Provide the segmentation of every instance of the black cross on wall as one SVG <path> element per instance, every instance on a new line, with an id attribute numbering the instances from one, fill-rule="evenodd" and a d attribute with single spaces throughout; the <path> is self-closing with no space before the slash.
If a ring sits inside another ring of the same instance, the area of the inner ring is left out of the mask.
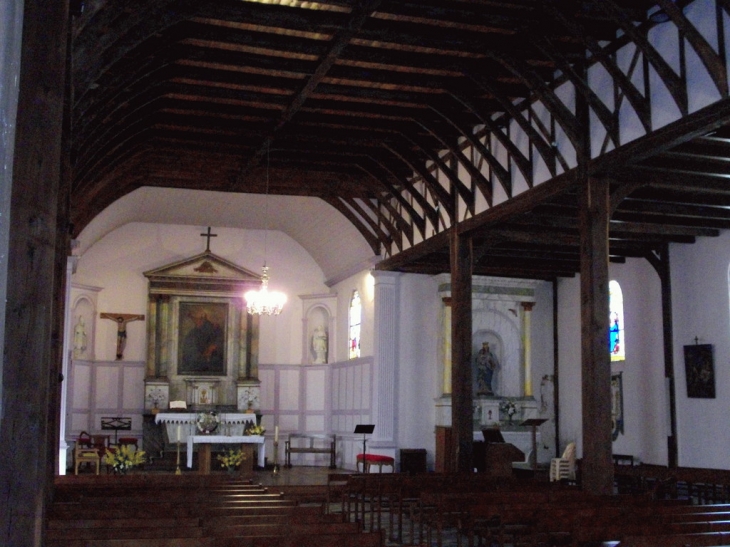
<path id="1" fill-rule="evenodd" d="M 199 235 L 202 237 L 206 237 L 207 239 L 206 248 L 206 252 L 210 252 L 210 239 L 213 237 L 217 237 L 217 234 L 212 234 L 211 231 L 211 227 L 208 227 L 206 233 L 203 233 Z"/>

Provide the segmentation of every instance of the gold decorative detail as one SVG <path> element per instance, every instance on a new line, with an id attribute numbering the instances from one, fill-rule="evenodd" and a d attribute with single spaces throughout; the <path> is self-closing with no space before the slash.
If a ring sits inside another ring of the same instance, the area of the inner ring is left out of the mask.
<path id="1" fill-rule="evenodd" d="M 206 260 L 199 267 L 194 269 L 194 271 L 202 273 L 218 273 L 218 271 L 210 262 Z"/>

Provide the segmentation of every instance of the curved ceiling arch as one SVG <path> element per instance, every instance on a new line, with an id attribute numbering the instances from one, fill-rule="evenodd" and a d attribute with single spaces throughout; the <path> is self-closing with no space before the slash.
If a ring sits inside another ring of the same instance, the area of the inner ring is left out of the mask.
<path id="1" fill-rule="evenodd" d="M 269 229 L 284 232 L 302 246 L 320 266 L 327 280 L 337 280 L 373 264 L 373 250 L 360 235 L 354 226 L 336 210 L 319 198 L 295 196 L 268 196 L 257 194 L 236 194 L 196 190 L 142 187 L 117 200 L 88 223 L 78 236 L 80 254 L 106 235 L 117 228 L 131 222 L 207 226 L 259 230 Z"/>

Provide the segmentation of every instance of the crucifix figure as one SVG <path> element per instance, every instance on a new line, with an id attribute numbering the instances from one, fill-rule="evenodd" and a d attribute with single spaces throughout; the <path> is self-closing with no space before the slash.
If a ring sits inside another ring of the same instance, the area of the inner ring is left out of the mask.
<path id="1" fill-rule="evenodd" d="M 213 237 L 217 237 L 217 234 L 212 234 L 211 231 L 211 227 L 208 227 L 206 233 L 203 233 L 199 235 L 202 237 L 207 237 L 206 252 L 210 252 L 210 239 Z"/>
<path id="2" fill-rule="evenodd" d="M 103 319 L 109 319 L 115 321 L 117 324 L 118 330 L 117 335 L 116 360 L 122 360 L 127 337 L 126 330 L 127 323 L 132 322 L 130 321 L 144 320 L 145 316 L 143 315 L 115 313 L 101 313 L 100 316 Z"/>

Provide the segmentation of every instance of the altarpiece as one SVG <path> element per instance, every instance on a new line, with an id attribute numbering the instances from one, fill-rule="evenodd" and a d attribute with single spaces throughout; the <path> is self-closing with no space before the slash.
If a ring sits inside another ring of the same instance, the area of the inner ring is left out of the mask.
<path id="1" fill-rule="evenodd" d="M 143 273 L 149 279 L 147 339 L 148 344 L 145 385 L 145 410 L 166 409 L 171 401 L 186 401 L 188 409 L 197 410 L 207 409 L 223 411 L 258 411 L 259 394 L 258 361 L 259 317 L 247 314 L 242 296 L 247 290 L 260 287 L 261 277 L 206 250 L 201 254 Z"/>

